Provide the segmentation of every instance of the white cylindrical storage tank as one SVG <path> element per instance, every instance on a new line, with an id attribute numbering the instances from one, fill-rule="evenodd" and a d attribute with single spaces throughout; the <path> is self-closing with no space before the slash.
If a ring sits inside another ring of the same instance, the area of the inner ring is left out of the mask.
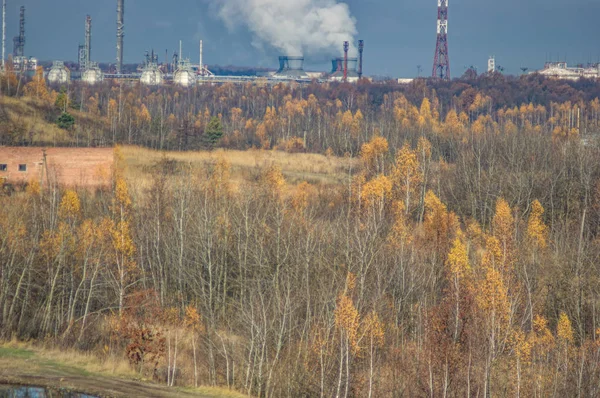
<path id="1" fill-rule="evenodd" d="M 64 62 L 59 61 L 55 61 L 51 69 L 48 74 L 47 78 L 49 83 L 54 84 L 64 84 L 70 81 L 70 71 L 65 67 Z"/>
<path id="2" fill-rule="evenodd" d="M 163 84 L 163 75 L 156 64 L 148 64 L 144 69 L 141 76 L 140 82 L 145 85 L 151 85 L 149 86 L 159 85 Z"/>
<path id="3" fill-rule="evenodd" d="M 179 68 L 174 74 L 173 79 L 174 83 L 181 86 L 185 87 L 189 87 L 195 85 L 196 81 L 196 77 L 194 73 L 191 69 L 185 68 Z"/>
<path id="4" fill-rule="evenodd" d="M 103 73 L 100 69 L 100 68 L 94 65 L 89 68 L 83 72 L 82 76 L 82 80 L 83 82 L 91 85 L 95 84 L 100 83 L 103 81 L 104 77 Z"/>

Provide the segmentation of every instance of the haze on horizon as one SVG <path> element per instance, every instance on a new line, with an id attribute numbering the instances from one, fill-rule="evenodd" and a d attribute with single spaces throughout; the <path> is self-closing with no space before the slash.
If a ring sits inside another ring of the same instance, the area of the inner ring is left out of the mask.
<path id="1" fill-rule="evenodd" d="M 525 4 L 518 0 L 506 0 L 502 2 L 467 0 L 451 0 L 449 6 L 449 46 L 452 77 L 463 75 L 467 66 L 475 65 L 480 72 L 485 70 L 488 57 L 495 54 L 498 65 L 502 65 L 508 74 L 517 74 L 521 65 L 538 70 L 546 60 L 565 60 L 571 64 L 600 61 L 600 49 L 594 40 L 597 24 L 595 16 L 600 14 L 600 2 L 593 0 L 530 0 Z M 145 51 L 154 49 L 163 61 L 166 48 L 170 54 L 178 48 L 179 39 L 183 40 L 184 56 L 198 61 L 198 39 L 204 39 L 205 62 L 209 64 L 248 66 L 276 67 L 281 50 L 258 37 L 244 21 L 228 26 L 220 14 L 222 1 L 196 0 L 178 0 L 177 4 L 152 0 L 127 0 L 125 7 L 125 63 L 141 63 Z M 417 65 L 421 65 L 424 75 L 430 75 L 434 54 L 437 1 L 433 0 L 373 0 L 366 2 L 347 0 L 349 15 L 355 19 L 357 33 L 353 38 L 365 40 L 365 74 L 399 77 L 411 77 L 417 75 Z M 25 5 L 27 9 L 26 41 L 25 54 L 44 60 L 76 60 L 77 46 L 83 40 L 85 15 L 90 14 L 93 20 L 92 59 L 101 62 L 115 62 L 116 1 L 70 0 L 7 0 L 7 53 L 12 53 L 12 37 L 17 34 L 19 6 Z M 340 54 L 334 49 L 306 53 L 308 69 L 326 70 L 330 66 L 329 59 Z M 318 3 L 336 2 L 332 0 L 314 0 Z"/>

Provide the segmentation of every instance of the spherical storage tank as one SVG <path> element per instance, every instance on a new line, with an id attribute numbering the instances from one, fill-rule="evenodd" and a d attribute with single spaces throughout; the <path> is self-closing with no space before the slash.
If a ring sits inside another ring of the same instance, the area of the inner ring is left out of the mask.
<path id="1" fill-rule="evenodd" d="M 185 87 L 193 86 L 196 82 L 196 77 L 189 63 L 185 63 L 180 66 L 174 74 L 173 79 L 175 84 Z"/>
<path id="2" fill-rule="evenodd" d="M 54 84 L 63 84 L 67 83 L 70 79 L 70 71 L 65 67 L 64 62 L 60 61 L 55 61 L 51 69 L 48 74 L 47 78 L 49 83 Z"/>
<path id="3" fill-rule="evenodd" d="M 149 86 L 160 85 L 163 83 L 163 75 L 156 64 L 150 62 L 144 69 L 141 76 L 140 82 L 145 85 L 151 85 Z"/>
<path id="4" fill-rule="evenodd" d="M 86 83 L 91 85 L 102 82 L 104 78 L 104 76 L 102 72 L 98 66 L 94 63 L 92 63 L 90 67 L 83 72 L 82 77 L 82 81 Z"/>

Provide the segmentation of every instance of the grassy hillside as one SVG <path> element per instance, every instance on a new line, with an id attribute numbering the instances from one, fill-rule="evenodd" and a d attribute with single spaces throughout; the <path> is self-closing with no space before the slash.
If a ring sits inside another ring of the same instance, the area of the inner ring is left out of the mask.
<path id="1" fill-rule="evenodd" d="M 67 111 L 75 117 L 75 124 L 71 129 L 65 129 L 59 128 L 56 122 L 62 111 L 52 104 L 28 97 L 19 98 L 4 96 L 0 96 L 0 145 L 45 145 L 58 146 L 62 145 L 77 146 L 85 146 L 102 144 L 95 135 L 105 129 L 104 120 L 96 116 L 71 108 Z"/>

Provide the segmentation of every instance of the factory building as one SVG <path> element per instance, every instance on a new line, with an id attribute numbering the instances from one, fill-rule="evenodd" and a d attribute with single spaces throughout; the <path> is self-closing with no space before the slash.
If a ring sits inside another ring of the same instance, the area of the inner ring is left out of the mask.
<path id="1" fill-rule="evenodd" d="M 13 58 L 13 67 L 15 71 L 20 72 L 32 71 L 36 71 L 38 64 L 38 60 L 33 57 L 17 56 Z"/>
<path id="2" fill-rule="evenodd" d="M 582 65 L 575 67 L 569 67 L 566 62 L 547 62 L 542 70 L 538 71 L 539 74 L 552 79 L 577 80 L 584 78 L 596 79 L 600 78 L 600 64 L 591 64 L 585 67 Z"/>
<path id="3" fill-rule="evenodd" d="M 114 153 L 112 148 L 52 148 L 30 147 L 0 147 L 0 183 L 16 184 L 37 181 L 44 184 L 50 181 L 55 181 L 61 184 L 72 186 L 89 186 L 94 187 L 109 184 L 111 180 L 101 177 L 104 174 L 109 175 L 114 162 Z"/>
<path id="4" fill-rule="evenodd" d="M 70 80 L 70 72 L 68 68 L 64 64 L 64 62 L 60 61 L 54 61 L 53 65 L 47 76 L 48 82 L 51 84 L 67 84 Z"/>

